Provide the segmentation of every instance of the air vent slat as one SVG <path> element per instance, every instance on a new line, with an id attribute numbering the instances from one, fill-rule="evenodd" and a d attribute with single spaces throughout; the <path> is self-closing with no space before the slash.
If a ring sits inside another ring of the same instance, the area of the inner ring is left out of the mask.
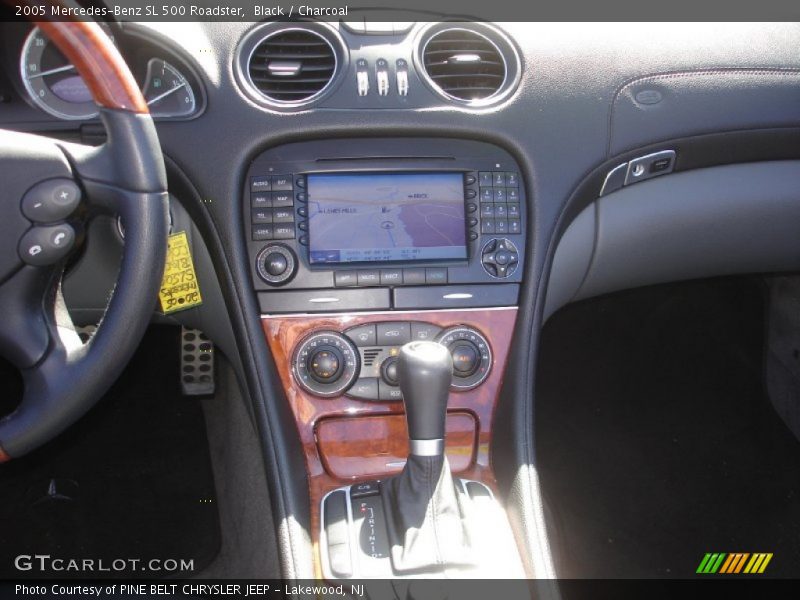
<path id="1" fill-rule="evenodd" d="M 448 96 L 461 100 L 468 101 L 482 100 L 490 97 L 502 88 L 507 78 L 507 70 L 504 58 L 494 43 L 479 33 L 462 29 L 450 29 L 434 34 L 425 45 L 422 58 L 425 70 L 433 84 Z"/>
<path id="2" fill-rule="evenodd" d="M 332 46 L 323 36 L 315 31 L 292 29 L 277 32 L 266 38 L 257 46 L 251 55 L 248 69 L 250 80 L 255 88 L 270 100 L 285 103 L 300 103 L 315 96 L 328 86 L 336 71 L 336 56 Z"/>

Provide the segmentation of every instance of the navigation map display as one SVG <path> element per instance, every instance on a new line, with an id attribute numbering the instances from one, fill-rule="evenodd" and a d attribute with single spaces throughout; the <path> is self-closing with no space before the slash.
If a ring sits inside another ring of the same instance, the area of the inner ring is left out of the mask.
<path id="1" fill-rule="evenodd" d="M 467 255 L 463 177 L 461 173 L 379 174 L 337 174 L 308 174 L 307 182 L 310 259 L 311 264 L 334 263 L 466 259 Z"/>

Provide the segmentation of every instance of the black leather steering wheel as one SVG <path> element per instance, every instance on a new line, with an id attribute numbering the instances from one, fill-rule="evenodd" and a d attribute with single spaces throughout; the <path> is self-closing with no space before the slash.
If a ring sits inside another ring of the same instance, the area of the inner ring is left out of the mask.
<path id="1" fill-rule="evenodd" d="M 0 131 L 0 287 L 0 354 L 19 369 L 24 379 L 24 397 L 15 411 L 0 421 L 0 462 L 19 457 L 47 442 L 82 416 L 115 381 L 139 344 L 152 314 L 164 269 L 168 223 L 168 206 L 164 163 L 153 122 L 135 80 L 113 44 L 96 24 L 85 22 L 37 23 L 75 66 L 100 107 L 109 140 L 101 147 L 86 147 L 28 134 Z M 119 215 L 126 232 L 124 252 L 116 286 L 96 333 L 84 345 L 75 331 L 60 294 L 60 283 L 66 261 L 82 240 L 86 221 L 97 213 Z"/>

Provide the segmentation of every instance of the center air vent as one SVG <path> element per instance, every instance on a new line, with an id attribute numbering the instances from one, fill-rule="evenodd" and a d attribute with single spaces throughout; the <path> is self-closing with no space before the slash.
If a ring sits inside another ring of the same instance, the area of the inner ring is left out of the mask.
<path id="1" fill-rule="evenodd" d="M 322 34 L 306 29 L 292 28 L 280 30 L 265 37 L 254 48 L 247 64 L 247 74 L 254 88 L 270 101 L 283 104 L 296 104 L 305 103 L 319 96 L 329 85 L 336 74 L 337 56 L 332 45 Z"/>
<path id="2" fill-rule="evenodd" d="M 435 88 L 449 98 L 469 103 L 481 103 L 494 98 L 502 91 L 508 87 L 509 75 L 506 58 L 496 43 L 486 35 L 473 30 L 460 28 L 443 28 L 426 39 L 421 55 L 424 69 L 430 81 Z"/>

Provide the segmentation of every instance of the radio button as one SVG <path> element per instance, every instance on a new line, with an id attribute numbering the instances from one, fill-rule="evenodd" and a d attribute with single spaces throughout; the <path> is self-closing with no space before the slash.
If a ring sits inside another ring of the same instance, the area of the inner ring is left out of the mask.
<path id="1" fill-rule="evenodd" d="M 293 207 L 293 200 L 291 192 L 272 192 L 272 206 L 277 208 Z"/>
<path id="2" fill-rule="evenodd" d="M 292 175 L 280 175 L 276 176 L 272 176 L 271 182 L 273 191 L 291 191 L 293 188 L 292 179 Z"/>
<path id="3" fill-rule="evenodd" d="M 296 194 L 296 198 L 299 202 L 306 203 L 307 201 L 307 194 L 303 192 L 301 192 Z"/>
<path id="4" fill-rule="evenodd" d="M 270 224 L 264 224 L 260 225 L 254 225 L 252 228 L 252 239 L 255 241 L 259 241 L 272 240 L 274 236 L 274 227 Z"/>
<path id="5" fill-rule="evenodd" d="M 466 174 L 465 177 L 465 184 L 468 185 L 473 185 L 476 181 L 476 179 L 474 175 L 470 174 Z"/>
<path id="6" fill-rule="evenodd" d="M 403 273 L 401 269 L 383 269 L 380 273 L 380 285 L 403 285 Z"/>
<path id="7" fill-rule="evenodd" d="M 307 235 L 301 235 L 298 240 L 301 245 L 308 246 L 309 242 L 309 239 Z"/>
<path id="8" fill-rule="evenodd" d="M 469 217 L 467 221 L 469 227 L 473 227 L 477 225 L 479 221 L 478 220 L 477 218 L 473 217 Z"/>
<path id="9" fill-rule="evenodd" d="M 305 181 L 304 177 L 300 176 L 295 179 L 295 184 L 297 188 L 303 189 L 307 186 L 305 186 Z"/>
<path id="10" fill-rule="evenodd" d="M 478 208 L 476 204 L 472 203 L 468 203 L 466 206 L 467 213 L 473 213 L 478 210 L 476 209 Z"/>
<path id="11" fill-rule="evenodd" d="M 480 202 L 493 202 L 494 198 L 494 193 L 492 187 L 480 187 Z"/>
<path id="12" fill-rule="evenodd" d="M 378 379 L 373 377 L 359 378 L 346 393 L 346 395 L 354 398 L 368 400 L 376 400 L 379 398 L 378 391 Z"/>
<path id="13" fill-rule="evenodd" d="M 481 225 L 481 233 L 486 234 L 490 234 L 495 233 L 495 224 L 494 219 L 483 219 Z"/>
<path id="14" fill-rule="evenodd" d="M 345 331 L 345 334 L 354 342 L 356 346 L 363 347 L 373 347 L 377 345 L 376 340 L 376 328 L 374 324 L 369 324 L 351 328 Z"/>
<path id="15" fill-rule="evenodd" d="M 307 207 L 302 207 L 302 206 L 297 209 L 297 211 L 298 215 L 302 217 L 307 217 L 308 215 L 308 211 Z"/>
<path id="16" fill-rule="evenodd" d="M 251 208 L 272 208 L 272 202 L 271 195 L 268 191 L 267 193 L 255 193 L 251 194 Z"/>
<path id="17" fill-rule="evenodd" d="M 272 190 L 271 183 L 271 177 L 253 177 L 251 180 L 251 192 L 268 192 Z"/>
<path id="18" fill-rule="evenodd" d="M 376 324 L 376 335 L 377 337 L 376 346 L 401 346 L 411 341 L 411 334 L 410 323 L 406 322 L 385 322 Z"/>
<path id="19" fill-rule="evenodd" d="M 491 187 L 493 180 L 492 172 L 479 172 L 479 187 Z"/>
<path id="20" fill-rule="evenodd" d="M 352 287 L 358 285 L 357 279 L 357 275 L 356 271 L 336 271 L 334 274 L 334 278 L 336 287 Z"/>
<path id="21" fill-rule="evenodd" d="M 380 276 L 379 271 L 374 270 L 363 271 L 357 271 L 357 282 L 358 286 L 375 286 L 380 285 Z"/>
<path id="22" fill-rule="evenodd" d="M 290 223 L 294 222 L 294 211 L 290 208 L 274 208 L 273 211 L 273 223 Z"/>
<path id="23" fill-rule="evenodd" d="M 252 224 L 264 224 L 273 222 L 273 218 L 272 209 L 268 208 L 257 208 L 252 210 Z"/>
<path id="24" fill-rule="evenodd" d="M 505 185 L 508 187 L 519 187 L 519 183 L 518 174 L 515 172 L 505 172 Z"/>
<path id="25" fill-rule="evenodd" d="M 308 227 L 307 221 L 301 221 L 297 223 L 297 228 L 302 231 L 307 231 Z"/>
<path id="26" fill-rule="evenodd" d="M 425 268 L 425 279 L 426 284 L 438 284 L 436 285 L 445 284 L 448 282 L 448 274 L 446 268 Z"/>
<path id="27" fill-rule="evenodd" d="M 492 185 L 495 187 L 505 187 L 505 172 L 493 172 Z M 273 180 L 273 187 L 274 185 L 274 178 Z"/>
<path id="28" fill-rule="evenodd" d="M 468 199 L 473 199 L 476 197 L 477 193 L 474 189 L 467 189 L 465 193 L 465 198 Z"/>
<path id="29" fill-rule="evenodd" d="M 274 231 L 275 239 L 295 239 L 295 228 L 293 224 L 276 224 L 274 227 Z"/>
<path id="30" fill-rule="evenodd" d="M 476 231 L 470 231 L 468 237 L 470 241 L 474 241 L 478 239 L 479 235 Z"/>
<path id="31" fill-rule="evenodd" d="M 421 285 L 425 284 L 425 273 L 424 269 L 420 268 L 409 268 L 407 269 L 403 269 L 403 279 L 405 285 Z"/>
<path id="32" fill-rule="evenodd" d="M 508 234 L 521 234 L 521 221 L 518 219 L 509 219 L 508 224 Z"/>

